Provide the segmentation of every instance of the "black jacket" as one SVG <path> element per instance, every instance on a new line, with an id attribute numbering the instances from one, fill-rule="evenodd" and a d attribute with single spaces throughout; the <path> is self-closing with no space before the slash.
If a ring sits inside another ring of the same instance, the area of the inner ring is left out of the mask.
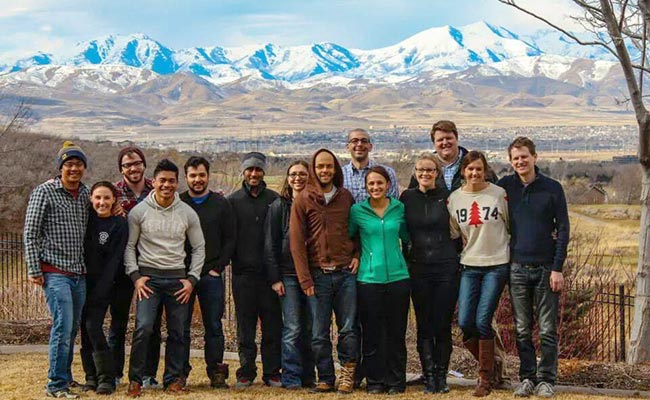
<path id="1" fill-rule="evenodd" d="M 269 283 L 273 284 L 281 280 L 281 276 L 296 276 L 296 272 L 290 250 L 289 239 L 289 223 L 292 201 L 281 197 L 273 201 L 270 206 L 265 220 L 264 247 L 264 266 Z"/>
<path id="2" fill-rule="evenodd" d="M 231 194 L 228 199 L 232 206 L 236 219 L 237 231 L 235 250 L 231 258 L 233 274 L 242 275 L 263 275 L 264 223 L 269 206 L 279 195 L 274 191 L 266 188 L 266 184 L 262 182 L 257 198 L 251 195 L 249 186 L 244 182 L 242 188 Z"/>
<path id="3" fill-rule="evenodd" d="M 554 271 L 561 272 L 566 257 L 569 238 L 569 221 L 566 198 L 562 187 L 560 183 L 540 173 L 539 169 L 535 167 L 536 175 L 535 180 L 525 187 L 516 174 L 506 176 L 500 180 L 498 184 L 505 189 L 508 197 L 508 205 L 511 224 L 511 258 L 513 262 L 524 264 L 541 264 L 550 266 Z"/>
<path id="4" fill-rule="evenodd" d="M 195 204 L 187 191 L 180 194 L 180 199 L 191 207 L 196 212 L 199 217 L 205 242 L 205 261 L 201 271 L 201 276 L 207 274 L 210 270 L 214 270 L 219 273 L 223 272 L 224 268 L 228 265 L 235 247 L 236 234 L 236 220 L 231 205 L 226 198 L 217 193 L 210 192 L 207 199 L 202 204 Z M 188 268 L 191 260 L 191 247 L 188 240 L 186 243 L 186 255 L 185 263 Z"/>
<path id="5" fill-rule="evenodd" d="M 84 254 L 87 272 L 87 302 L 108 304 L 112 298 L 113 288 L 117 279 L 122 279 L 126 276 L 123 262 L 125 249 L 128 238 L 128 224 L 125 218 L 117 216 L 113 216 L 106 218 L 99 218 L 94 210 L 90 210 L 84 245 Z"/>
<path id="6" fill-rule="evenodd" d="M 425 265 L 443 264 L 448 266 L 450 262 L 458 261 L 458 240 L 451 240 L 449 222 L 450 218 L 446 202 L 448 194 L 447 190 L 437 186 L 437 187 L 424 193 L 417 189 L 409 189 L 403 192 L 399 200 L 405 204 L 405 216 L 411 241 L 405 255 L 413 274 L 425 273 L 434 271 L 421 271 L 412 269 L 420 269 Z"/>

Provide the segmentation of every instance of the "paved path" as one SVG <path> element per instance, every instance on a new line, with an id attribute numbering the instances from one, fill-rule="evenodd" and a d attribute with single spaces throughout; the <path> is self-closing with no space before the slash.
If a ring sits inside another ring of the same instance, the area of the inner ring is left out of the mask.
<path id="1" fill-rule="evenodd" d="M 603 389 L 588 387 L 558 385 L 555 388 L 557 393 L 570 393 L 590 395 L 625 397 L 650 398 L 650 391 L 639 391 L 612 389 Z M 0 355 L 28 353 L 47 353 L 48 349 L 48 345 L 0 345 Z M 462 378 L 448 377 L 448 382 L 451 386 L 462 387 L 474 387 L 476 384 L 476 380 Z M 237 353 L 227 351 L 224 355 L 224 360 L 231 361 L 237 361 L 238 357 Z M 192 358 L 203 358 L 203 350 L 197 349 L 193 349 L 189 352 Z M 407 380 L 412 380 L 417 378 L 417 374 L 407 374 Z M 164 345 L 161 349 L 161 355 L 164 355 Z M 75 346 L 75 351 L 78 352 L 79 346 Z M 261 362 L 259 355 L 256 362 Z M 127 345 L 127 353 L 129 348 Z"/>

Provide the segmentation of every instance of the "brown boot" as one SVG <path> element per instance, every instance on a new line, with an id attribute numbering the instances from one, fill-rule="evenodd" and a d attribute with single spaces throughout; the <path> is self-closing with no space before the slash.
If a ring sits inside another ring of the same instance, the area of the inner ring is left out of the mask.
<path id="1" fill-rule="evenodd" d="M 216 369 L 210 376 L 210 386 L 214 388 L 224 388 L 222 389 L 228 388 L 227 380 L 229 376 L 229 368 L 228 364 L 223 363 L 221 364 L 217 364 Z"/>
<path id="2" fill-rule="evenodd" d="M 474 357 L 478 362 L 479 360 L 479 342 L 478 338 L 472 338 L 470 339 L 463 342 L 463 343 L 466 348 Z"/>
<path id="3" fill-rule="evenodd" d="M 476 388 L 473 394 L 476 397 L 484 397 L 490 394 L 491 390 L 491 384 L 494 368 L 494 339 L 479 340 L 479 380 Z"/>
<path id="4" fill-rule="evenodd" d="M 349 394 L 353 392 L 354 386 L 354 377 L 355 373 L 356 363 L 352 362 L 344 364 L 341 369 L 338 388 L 337 390 L 339 394 Z"/>
<path id="5" fill-rule="evenodd" d="M 127 389 L 127 396 L 132 398 L 139 397 L 142 393 L 142 386 L 139 382 L 131 381 Z"/>

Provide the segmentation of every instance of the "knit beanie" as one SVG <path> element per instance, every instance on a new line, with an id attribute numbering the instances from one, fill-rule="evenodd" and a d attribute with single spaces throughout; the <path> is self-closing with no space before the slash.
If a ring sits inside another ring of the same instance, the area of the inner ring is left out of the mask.
<path id="1" fill-rule="evenodd" d="M 65 141 L 62 148 L 59 151 L 57 155 L 58 169 L 60 170 L 63 164 L 67 159 L 72 158 L 78 158 L 84 163 L 84 167 L 87 167 L 87 158 L 85 154 L 81 148 L 70 141 Z"/>
<path id="2" fill-rule="evenodd" d="M 264 154 L 257 152 L 249 152 L 243 156 L 241 166 L 241 170 L 242 174 L 247 168 L 256 167 L 262 169 L 264 172 L 266 169 L 266 158 Z"/>

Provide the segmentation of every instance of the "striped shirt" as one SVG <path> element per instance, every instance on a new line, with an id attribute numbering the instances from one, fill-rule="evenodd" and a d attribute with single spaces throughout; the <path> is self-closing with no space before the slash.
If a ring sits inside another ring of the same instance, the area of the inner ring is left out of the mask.
<path id="1" fill-rule="evenodd" d="M 374 166 L 381 165 L 369 160 L 368 164 L 360 170 L 355 167 L 351 162 L 343 166 L 342 169 L 344 180 L 344 187 L 349 190 L 355 199 L 355 203 L 359 203 L 366 200 L 369 196 L 365 186 L 365 177 L 369 169 Z M 394 170 L 390 167 L 381 164 L 387 171 L 390 178 L 390 186 L 388 190 L 387 196 L 392 198 L 399 199 L 399 192 L 398 181 Z"/>
<path id="2" fill-rule="evenodd" d="M 25 254 L 29 277 L 42 277 L 41 262 L 49 264 L 62 271 L 77 274 L 85 274 L 84 252 L 83 248 L 90 204 L 90 195 L 88 187 L 81 184 L 76 198 L 63 187 L 60 176 L 37 186 L 30 195 L 25 218 L 24 235 Z"/>

